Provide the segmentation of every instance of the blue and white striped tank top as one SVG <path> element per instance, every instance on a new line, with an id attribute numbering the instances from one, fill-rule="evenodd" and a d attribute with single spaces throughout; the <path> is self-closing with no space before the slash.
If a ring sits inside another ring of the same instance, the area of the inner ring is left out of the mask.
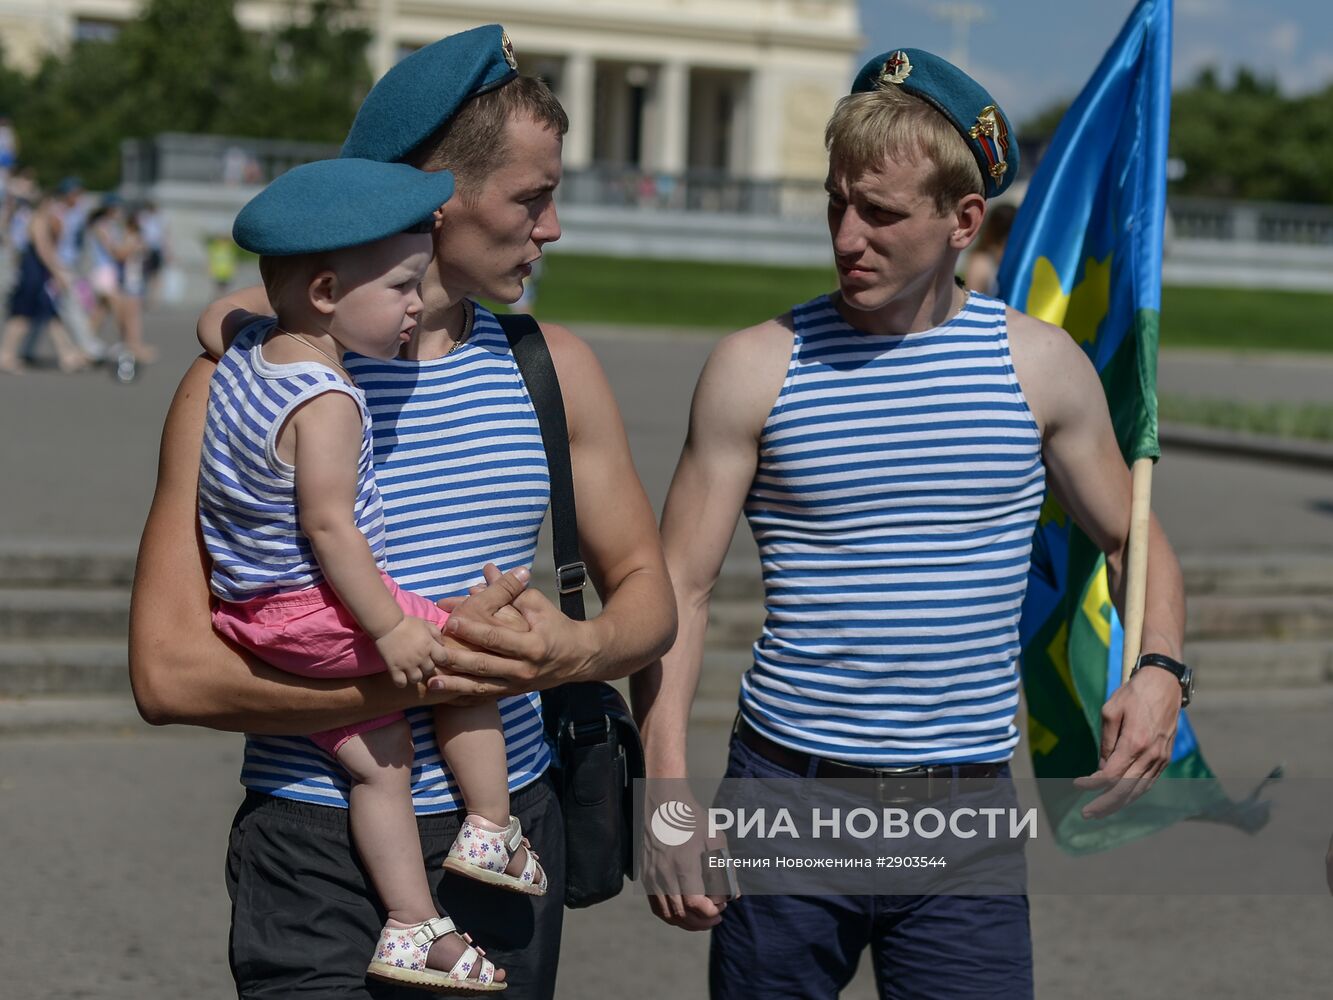
<path id="1" fill-rule="evenodd" d="M 427 362 L 384 361 L 348 355 L 346 365 L 367 397 L 372 422 L 375 473 L 384 502 L 388 571 L 400 585 L 432 599 L 461 594 L 482 581 L 481 568 L 489 560 L 505 570 L 532 563 L 549 499 L 549 477 L 536 414 L 503 332 L 492 314 L 477 306 L 471 337 L 448 356 Z M 348 781 L 337 763 L 305 738 L 248 735 L 241 782 L 249 788 L 287 798 L 345 808 Z M 510 791 L 515 791 L 540 777 L 551 761 L 542 732 L 539 695 L 532 693 L 499 701 L 506 741 Z M 413 801 L 418 815 L 451 810 L 463 804 L 437 750 L 429 709 L 409 711 L 415 754 L 412 776 Z"/>
<path id="2" fill-rule="evenodd" d="M 226 601 L 239 602 L 264 595 L 313 587 L 324 578 L 307 538 L 300 532 L 295 492 L 294 467 L 277 456 L 277 437 L 285 421 L 299 405 L 325 392 L 341 392 L 353 397 L 361 411 L 363 426 L 354 514 L 357 527 L 367 539 L 378 564 L 384 566 L 385 544 L 383 511 L 373 472 L 370 422 L 364 395 L 325 366 L 317 363 L 274 364 L 263 357 L 261 346 L 276 321 L 267 317 L 240 331 L 211 378 L 199 483 L 200 519 L 205 546 L 212 560 L 210 586 L 214 594 Z"/>
<path id="3" fill-rule="evenodd" d="M 1034 529 L 1043 501 L 1045 481 L 1040 435 L 1014 373 L 1002 303 L 972 292 L 961 312 L 938 328 L 900 336 L 870 335 L 848 326 L 825 295 L 793 310 L 795 341 L 785 381 L 762 432 L 759 466 L 744 508 L 761 554 L 768 617 L 740 689 L 741 713 L 758 731 L 780 744 L 831 759 L 880 766 L 1006 760 L 1017 742 L 1019 624 Z"/>

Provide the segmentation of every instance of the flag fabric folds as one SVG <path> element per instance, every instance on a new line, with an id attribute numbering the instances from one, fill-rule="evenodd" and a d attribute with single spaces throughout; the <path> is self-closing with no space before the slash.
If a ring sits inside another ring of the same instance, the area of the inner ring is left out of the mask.
<path id="1" fill-rule="evenodd" d="M 999 277 L 1000 297 L 1017 309 L 1064 328 L 1087 351 L 1103 383 L 1118 441 L 1127 463 L 1143 457 L 1158 458 L 1156 380 L 1170 98 L 1171 0 L 1141 0 L 1058 128 L 1030 184 L 1008 240 Z M 1097 770 L 1102 705 L 1120 683 L 1122 630 L 1111 602 L 1104 557 L 1048 495 L 1034 539 L 1033 563 L 1022 618 L 1023 680 L 1029 716 L 1029 743 L 1037 778 L 1071 778 Z M 1267 820 L 1267 806 L 1255 797 L 1233 804 L 1205 762 L 1186 716 L 1182 711 L 1171 762 L 1153 789 L 1133 806 L 1103 821 L 1083 820 L 1080 809 L 1093 796 L 1056 782 L 1041 782 L 1044 805 L 1058 843 L 1075 854 L 1103 850 L 1187 818 L 1208 818 L 1255 830 Z"/>

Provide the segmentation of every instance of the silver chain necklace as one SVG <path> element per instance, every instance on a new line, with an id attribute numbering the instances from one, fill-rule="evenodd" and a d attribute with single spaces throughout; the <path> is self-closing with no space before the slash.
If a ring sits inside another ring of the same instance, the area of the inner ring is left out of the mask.
<path id="1" fill-rule="evenodd" d="M 280 327 L 276 327 L 276 331 L 292 339 L 308 348 L 317 352 L 327 359 L 340 371 L 350 379 L 351 377 L 341 362 L 326 351 L 303 337 L 286 330 Z"/>

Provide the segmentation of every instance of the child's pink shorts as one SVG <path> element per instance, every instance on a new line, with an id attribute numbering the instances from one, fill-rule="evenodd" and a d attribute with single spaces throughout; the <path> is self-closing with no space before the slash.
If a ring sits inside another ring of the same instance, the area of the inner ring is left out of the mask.
<path id="1" fill-rule="evenodd" d="M 363 630 L 326 582 L 311 588 L 260 597 L 241 603 L 219 602 L 211 617 L 217 632 L 260 656 L 265 661 L 287 672 L 311 678 L 340 678 L 366 676 L 387 670 L 372 638 Z M 333 754 L 352 736 L 388 725 L 404 717 L 401 711 L 310 736 L 313 742 Z M 420 617 L 443 627 L 449 616 L 421 595 L 401 589 L 387 574 L 382 573 L 384 582 L 405 614 Z"/>

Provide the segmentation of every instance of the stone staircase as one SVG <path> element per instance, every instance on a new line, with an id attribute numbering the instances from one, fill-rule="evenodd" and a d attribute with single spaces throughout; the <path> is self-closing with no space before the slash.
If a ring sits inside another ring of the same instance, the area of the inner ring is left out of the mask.
<path id="1" fill-rule="evenodd" d="M 0 700 L 128 694 L 126 641 L 134 552 L 124 547 L 55 543 L 0 548 Z M 1281 687 L 1299 688 L 1333 684 L 1333 555 L 1267 554 L 1195 557 L 1184 560 L 1189 609 L 1187 655 L 1198 674 L 1201 691 Z M 710 627 L 696 715 L 723 720 L 733 714 L 738 680 L 750 662 L 748 649 L 763 622 L 762 594 L 756 577 L 728 570 L 719 582 L 710 613 Z M 535 585 L 550 593 L 554 590 L 539 561 Z"/>
<path id="2" fill-rule="evenodd" d="M 128 694 L 127 631 L 135 552 L 122 546 L 50 544 L 0 548 L 0 697 Z"/>

